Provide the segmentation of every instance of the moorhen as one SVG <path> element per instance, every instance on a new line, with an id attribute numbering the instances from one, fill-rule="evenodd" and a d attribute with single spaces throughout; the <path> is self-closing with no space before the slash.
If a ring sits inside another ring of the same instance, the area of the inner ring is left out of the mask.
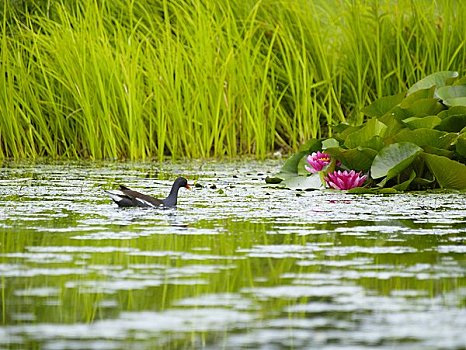
<path id="1" fill-rule="evenodd" d="M 158 199 L 127 188 L 126 186 L 120 185 L 119 190 L 111 191 L 106 191 L 114 202 L 120 207 L 149 207 L 172 208 L 176 206 L 179 188 L 184 187 L 190 189 L 186 179 L 182 177 L 178 177 L 174 182 L 167 198 L 163 199 Z"/>

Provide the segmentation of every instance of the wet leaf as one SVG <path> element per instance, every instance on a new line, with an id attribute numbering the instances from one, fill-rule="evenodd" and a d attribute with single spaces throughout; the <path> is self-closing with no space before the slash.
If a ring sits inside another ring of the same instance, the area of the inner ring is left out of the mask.
<path id="1" fill-rule="evenodd" d="M 445 86 L 441 87 L 436 90 L 436 96 L 442 100 L 445 105 L 450 106 L 466 106 L 466 85 L 456 85 L 452 86 Z"/>
<path id="2" fill-rule="evenodd" d="M 375 136 L 383 136 L 387 128 L 386 125 L 375 118 L 373 118 L 366 123 L 362 128 L 348 135 L 345 141 L 345 146 L 348 148 L 355 148 L 359 146 L 365 146 L 365 143 L 372 139 Z"/>
<path id="3" fill-rule="evenodd" d="M 442 120 L 436 115 L 431 115 L 433 116 L 417 117 L 411 117 L 404 120 L 402 121 L 406 124 L 412 129 L 426 128 L 431 129 L 435 127 L 440 124 Z"/>
<path id="4" fill-rule="evenodd" d="M 289 177 L 283 181 L 283 187 L 294 190 L 312 190 L 323 189 L 324 187 L 321 180 L 319 172 L 308 176 L 297 176 Z"/>
<path id="5" fill-rule="evenodd" d="M 343 163 L 341 164 L 345 166 L 349 169 L 352 169 L 358 171 L 367 171 L 369 170 L 374 159 L 378 152 L 369 148 L 342 149 L 342 148 L 332 148 L 325 151 Z"/>
<path id="6" fill-rule="evenodd" d="M 368 106 L 362 109 L 362 113 L 370 117 L 380 117 L 384 115 L 389 112 L 392 108 L 401 103 L 406 94 L 404 92 L 399 94 L 390 96 L 382 97 L 378 99 Z"/>
<path id="7" fill-rule="evenodd" d="M 439 148 L 448 148 L 453 143 L 457 136 L 456 134 L 446 132 L 442 131 L 424 128 L 412 130 L 408 129 L 401 130 L 398 134 L 393 137 L 396 142 L 410 142 L 415 144 L 421 147 L 428 146 Z"/>
<path id="8" fill-rule="evenodd" d="M 429 88 L 435 86 L 438 88 L 450 84 L 455 79 L 459 76 L 459 73 L 455 71 L 441 71 L 427 76 L 416 83 L 409 89 L 407 94 L 410 95 L 419 90 Z"/>
<path id="9" fill-rule="evenodd" d="M 461 133 L 457 140 L 456 147 L 456 152 L 461 155 L 461 156 L 466 157 L 466 135 L 464 132 L 462 135 Z"/>
<path id="10" fill-rule="evenodd" d="M 269 184 L 277 184 L 290 177 L 297 176 L 298 174 L 298 168 L 299 164 L 303 157 L 307 155 L 309 151 L 300 151 L 288 158 L 278 173 L 271 177 L 266 177 L 265 181 Z"/>
<path id="11" fill-rule="evenodd" d="M 429 169 L 435 177 L 437 182 L 442 188 L 463 190 L 466 189 L 466 165 L 463 164 L 445 157 L 426 153 L 424 153 L 423 156 Z"/>
<path id="12" fill-rule="evenodd" d="M 422 150 L 423 149 L 413 143 L 407 142 L 401 142 L 388 145 L 378 153 L 373 162 L 371 168 L 371 174 L 372 178 L 377 179 L 382 177 L 386 177 L 386 180 L 390 179 L 397 175 L 408 166 L 409 166 Z"/>
<path id="13" fill-rule="evenodd" d="M 408 179 L 401 183 L 393 186 L 393 188 L 399 191 L 404 191 L 408 190 L 409 187 L 412 182 L 416 177 L 416 173 L 415 171 L 411 171 L 410 176 Z"/>
<path id="14" fill-rule="evenodd" d="M 450 132 L 460 132 L 465 126 L 466 128 L 466 114 L 462 114 L 460 115 L 452 115 L 442 120 L 440 124 L 436 127 L 436 129 Z"/>

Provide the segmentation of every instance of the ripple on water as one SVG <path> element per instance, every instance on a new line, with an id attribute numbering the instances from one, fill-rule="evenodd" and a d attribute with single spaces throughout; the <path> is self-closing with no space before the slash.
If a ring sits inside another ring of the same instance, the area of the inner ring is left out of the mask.
<path id="1" fill-rule="evenodd" d="M 335 191 L 296 192 L 265 187 L 263 179 L 277 170 L 281 164 L 274 162 L 243 162 L 217 163 L 208 161 L 189 164 L 120 163 L 28 164 L 3 167 L 0 182 L 0 270 L 5 322 L 0 329 L 0 347 L 59 349 L 192 348 L 229 349 L 248 348 L 389 349 L 436 348 L 463 350 L 466 343 L 465 329 L 466 271 L 464 260 L 466 233 L 466 197 L 460 193 L 444 193 L 385 195 L 350 195 Z M 168 193 L 172 179 L 182 174 L 203 186 L 192 191 L 181 191 L 178 210 L 120 209 L 102 191 L 119 183 L 159 196 Z"/>

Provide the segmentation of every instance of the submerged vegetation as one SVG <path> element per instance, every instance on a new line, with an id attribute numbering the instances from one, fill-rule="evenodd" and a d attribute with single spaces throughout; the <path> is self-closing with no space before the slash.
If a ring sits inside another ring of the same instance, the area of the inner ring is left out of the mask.
<path id="1" fill-rule="evenodd" d="M 232 156 L 250 154 L 260 158 L 277 149 L 295 150 L 308 139 L 332 136 L 334 126 L 345 121 L 353 126 L 364 122 L 362 107 L 383 96 L 398 93 L 430 73 L 443 70 L 462 70 L 466 59 L 465 37 L 466 5 L 453 0 L 425 1 L 326 1 L 246 0 L 225 2 L 186 0 L 173 1 L 89 0 L 59 2 L 60 1 L 6 1 L 1 3 L 0 84 L 0 157 L 67 157 L 143 159 L 147 158 Z"/>

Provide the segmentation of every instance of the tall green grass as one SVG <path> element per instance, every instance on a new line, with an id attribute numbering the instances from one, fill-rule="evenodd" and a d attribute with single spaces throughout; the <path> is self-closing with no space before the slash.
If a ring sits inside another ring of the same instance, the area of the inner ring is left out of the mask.
<path id="1" fill-rule="evenodd" d="M 83 0 L 79 1 L 5 2 L 1 5 L 0 88 L 0 157 L 57 157 L 116 158 L 213 157 L 251 155 L 262 158 L 277 149 L 293 150 L 309 138 L 332 134 L 332 126 L 342 121 L 358 124 L 364 121 L 359 109 L 378 97 L 399 92 L 425 75 L 438 70 L 465 70 L 466 4 L 452 0 L 424 1 L 359 0 L 345 1 L 237 0 L 233 1 L 167 0 Z"/>

